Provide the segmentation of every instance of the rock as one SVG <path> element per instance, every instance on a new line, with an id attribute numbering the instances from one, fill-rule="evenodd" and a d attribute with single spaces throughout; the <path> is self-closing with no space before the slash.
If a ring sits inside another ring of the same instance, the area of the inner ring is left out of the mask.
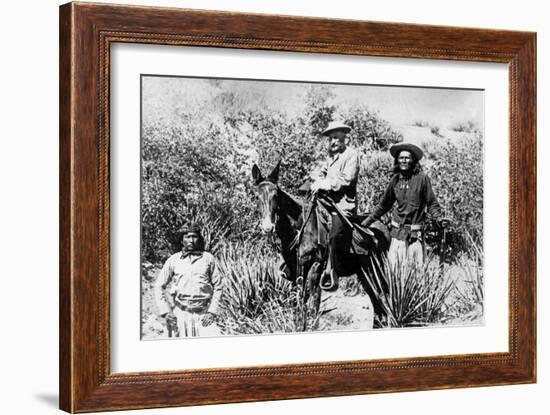
<path id="1" fill-rule="evenodd" d="M 372 303 L 369 296 L 362 293 L 352 296 L 346 296 L 343 289 L 339 288 L 336 292 L 322 292 L 321 303 L 321 311 L 329 311 L 321 317 L 319 324 L 320 330 L 369 330 L 373 329 L 374 323 L 374 315 Z"/>

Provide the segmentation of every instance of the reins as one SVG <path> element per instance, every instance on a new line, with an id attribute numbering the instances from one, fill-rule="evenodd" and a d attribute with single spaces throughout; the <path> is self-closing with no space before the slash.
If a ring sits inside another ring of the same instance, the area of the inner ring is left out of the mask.
<path id="1" fill-rule="evenodd" d="M 302 217 L 304 218 L 300 227 L 298 231 L 293 240 L 289 246 L 291 250 L 295 248 L 300 245 L 302 235 L 306 225 L 312 213 L 315 206 L 315 199 L 312 199 L 308 204 L 308 208 L 306 212 L 302 209 Z"/>

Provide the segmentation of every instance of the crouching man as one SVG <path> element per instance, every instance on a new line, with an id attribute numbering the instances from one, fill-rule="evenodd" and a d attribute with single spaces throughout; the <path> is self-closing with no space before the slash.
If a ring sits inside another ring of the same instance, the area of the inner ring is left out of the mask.
<path id="1" fill-rule="evenodd" d="M 155 282 L 154 293 L 160 316 L 166 319 L 169 335 L 176 337 L 207 337 L 220 335 L 220 331 L 216 323 L 219 304 L 222 291 L 221 279 L 216 266 L 214 256 L 204 250 L 204 243 L 200 227 L 192 222 L 183 229 L 182 244 L 182 251 L 173 255 L 166 261 Z"/>

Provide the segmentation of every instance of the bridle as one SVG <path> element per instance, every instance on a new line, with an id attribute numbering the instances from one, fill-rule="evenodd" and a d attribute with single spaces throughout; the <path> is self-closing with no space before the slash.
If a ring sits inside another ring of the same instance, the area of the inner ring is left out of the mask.
<path id="1" fill-rule="evenodd" d="M 273 210 L 271 204 L 274 198 L 276 197 L 280 190 L 278 185 L 268 180 L 264 180 L 257 185 L 259 190 L 268 186 L 274 190 L 275 194 L 271 197 L 267 198 L 260 196 L 259 200 L 260 202 L 260 212 L 264 215 L 269 215 L 272 220 L 273 228 L 276 229 L 279 222 L 279 207 L 278 202 Z M 261 195 L 261 192 L 258 193 Z"/>

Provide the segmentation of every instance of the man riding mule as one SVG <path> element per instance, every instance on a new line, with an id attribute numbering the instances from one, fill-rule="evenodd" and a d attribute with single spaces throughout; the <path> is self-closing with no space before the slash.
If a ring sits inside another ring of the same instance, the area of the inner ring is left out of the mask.
<path id="1" fill-rule="evenodd" d="M 328 155 L 319 169 L 315 170 L 312 174 L 314 181 L 311 185 L 311 192 L 319 193 L 318 198 L 328 198 L 329 204 L 325 205 L 330 215 L 329 249 L 328 262 L 321 279 L 321 287 L 326 290 L 336 290 L 338 286 L 338 276 L 343 274 L 343 261 L 348 257 L 352 236 L 352 229 L 349 225 L 349 219 L 357 213 L 357 185 L 360 165 L 358 152 L 352 148 L 346 145 L 346 135 L 351 131 L 351 127 L 341 122 L 330 122 L 326 129 L 321 133 L 328 138 Z"/>
<path id="2" fill-rule="evenodd" d="M 357 152 L 347 147 L 345 141 L 345 135 L 351 128 L 340 123 L 331 123 L 324 133 L 329 137 L 329 156 L 324 165 L 316 174 L 310 189 L 313 196 L 304 203 L 298 201 L 277 186 L 280 164 L 276 166 L 271 174 L 265 178 L 257 166 L 253 165 L 252 174 L 258 191 L 261 220 L 260 227 L 266 233 L 275 232 L 281 241 L 281 253 L 283 257 L 282 275 L 288 280 L 303 284 L 304 292 L 318 309 L 320 298 L 321 280 L 325 289 L 335 289 L 337 285 L 337 275 L 356 275 L 373 303 L 375 313 L 380 316 L 384 311 L 380 303 L 380 293 L 387 291 L 384 281 L 369 279 L 366 274 L 373 275 L 374 269 L 389 246 L 389 238 L 383 230 L 374 226 L 369 230 L 361 227 L 355 215 L 356 209 L 356 190 L 359 159 Z"/>

